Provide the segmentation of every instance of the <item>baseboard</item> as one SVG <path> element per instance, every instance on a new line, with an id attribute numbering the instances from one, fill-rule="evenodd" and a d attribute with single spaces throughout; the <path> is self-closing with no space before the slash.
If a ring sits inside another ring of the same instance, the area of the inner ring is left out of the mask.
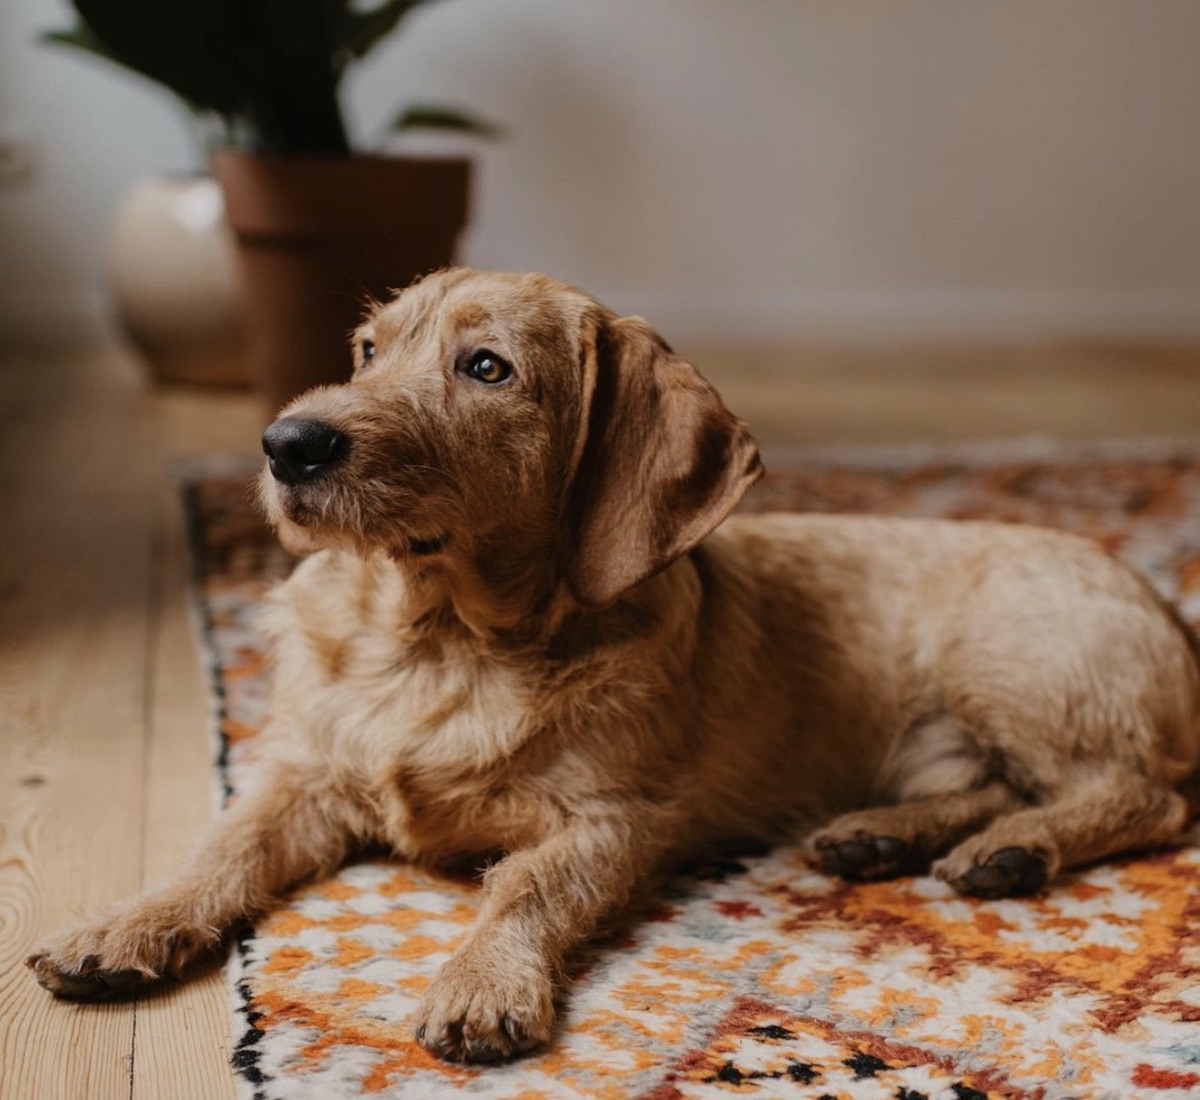
<path id="1" fill-rule="evenodd" d="M 1200 341 L 1200 287 L 1139 290 L 1016 291 L 938 290 L 860 292 L 856 291 L 802 290 L 721 293 L 694 293 L 622 287 L 595 291 L 598 298 L 622 312 L 643 315 L 668 337 L 681 343 L 750 344 L 938 343 L 943 342 L 1011 343 L 1035 341 L 1140 341 L 1159 343 Z M 82 290 L 61 295 L 20 294 L 0 299 L 0 344 L 24 346 L 73 344 L 111 339 L 115 330 L 109 301 L 103 292 Z"/>
<path id="2" fill-rule="evenodd" d="M 1041 341 L 1110 341 L 1183 342 L 1200 341 L 1200 287 L 1131 290 L 928 290 L 878 291 L 780 290 L 692 294 L 623 288 L 596 295 L 620 311 L 642 314 L 667 336 L 680 342 L 745 343 L 810 343 L 963 342 L 1006 343 Z"/>

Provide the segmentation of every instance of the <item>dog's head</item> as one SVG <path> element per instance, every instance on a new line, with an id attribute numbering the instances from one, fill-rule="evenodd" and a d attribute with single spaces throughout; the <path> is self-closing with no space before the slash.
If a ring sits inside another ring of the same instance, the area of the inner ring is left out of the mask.
<path id="1" fill-rule="evenodd" d="M 725 408 L 715 391 L 640 318 L 619 318 L 587 295 L 547 277 L 451 269 L 426 278 L 374 310 L 354 335 L 355 375 L 346 385 L 315 389 L 290 403 L 263 436 L 268 465 L 260 481 L 262 500 L 285 545 L 300 552 L 330 546 L 361 552 L 383 550 L 401 563 L 472 570 L 480 580 L 510 590 L 537 575 L 541 587 L 564 580 L 577 601 L 587 607 L 603 607 L 686 552 L 721 521 L 762 471 L 756 446 L 744 425 Z"/>

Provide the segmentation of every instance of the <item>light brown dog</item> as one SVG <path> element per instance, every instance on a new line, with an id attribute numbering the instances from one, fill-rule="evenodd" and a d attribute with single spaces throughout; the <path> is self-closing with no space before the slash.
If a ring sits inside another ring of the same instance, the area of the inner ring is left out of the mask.
<path id="1" fill-rule="evenodd" d="M 823 516 L 734 517 L 714 531 L 761 471 L 755 443 L 714 391 L 639 318 L 619 318 L 585 294 L 545 277 L 451 270 L 429 277 L 376 310 L 355 336 L 356 378 L 300 397 L 266 433 L 262 501 L 286 545 L 312 553 L 272 598 L 271 625 L 279 659 L 268 755 L 259 780 L 216 823 L 193 862 L 172 882 L 50 942 L 29 960 L 40 982 L 60 995 L 105 996 L 179 969 L 239 918 L 261 911 L 298 879 L 331 872 L 356 844 L 382 840 L 404 859 L 431 861 L 492 852 L 478 927 L 429 988 L 413 1024 L 422 1043 L 443 1057 L 489 1061 L 546 1041 L 569 953 L 675 859 L 721 837 L 779 838 L 832 817 L 807 839 L 813 858 L 832 872 L 866 879 L 928 866 L 964 894 L 995 896 L 1036 890 L 1061 867 L 1177 838 L 1187 815 L 1176 788 L 1200 756 L 1200 675 L 1189 634 L 1140 578 L 1082 539 L 1019 526 Z"/>

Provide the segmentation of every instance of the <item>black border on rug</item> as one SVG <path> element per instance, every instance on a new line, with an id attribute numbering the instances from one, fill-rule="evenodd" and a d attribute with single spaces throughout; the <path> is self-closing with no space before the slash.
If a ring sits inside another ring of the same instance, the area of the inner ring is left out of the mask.
<path id="1" fill-rule="evenodd" d="M 199 490 L 200 481 L 219 476 L 238 477 L 256 468 L 248 463 L 221 459 L 192 461 L 178 464 L 174 472 L 180 487 L 184 517 L 189 601 L 200 650 L 199 655 L 209 691 L 209 727 L 214 746 L 215 779 L 220 809 L 226 806 L 235 792 L 230 778 L 229 763 L 230 742 L 226 729 L 228 706 L 222 668 L 214 641 L 214 622 L 205 587 L 209 578 L 206 553 L 204 511 Z M 270 1100 L 265 1087 L 273 1081 L 258 1065 L 261 1056 L 257 1046 L 265 1033 L 257 1026 L 259 1015 L 253 1009 L 249 979 L 250 943 L 254 936 L 253 924 L 247 922 L 235 931 L 231 952 L 224 969 L 230 981 L 234 998 L 232 1016 L 241 1022 L 241 1029 L 230 1028 L 231 1045 L 230 1066 L 236 1080 L 249 1087 L 250 1100 Z"/>

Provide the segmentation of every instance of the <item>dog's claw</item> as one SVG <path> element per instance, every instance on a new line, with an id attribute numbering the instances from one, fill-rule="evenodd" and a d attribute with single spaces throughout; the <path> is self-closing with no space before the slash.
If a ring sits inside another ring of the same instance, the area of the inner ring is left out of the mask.
<path id="1" fill-rule="evenodd" d="M 494 1062 L 505 1056 L 505 1052 L 498 1047 L 478 1037 L 464 1033 L 463 1042 L 463 1057 L 465 1061 L 479 1063 Z"/>
<path id="2" fill-rule="evenodd" d="M 458 1061 L 462 1059 L 463 1041 L 461 1024 L 451 1023 L 430 1035 L 426 1030 L 422 1042 L 435 1055 L 447 1061 Z"/>
<path id="3" fill-rule="evenodd" d="M 31 955 L 25 961 L 25 965 L 32 970 L 36 979 L 41 986 L 58 997 L 75 1001 L 90 1002 L 120 998 L 134 992 L 140 987 L 154 980 L 153 976 L 136 969 L 103 970 L 99 956 L 86 955 L 72 971 L 57 968 L 46 955 Z"/>
<path id="4" fill-rule="evenodd" d="M 497 1035 L 490 1038 L 476 1032 L 471 1024 L 457 1021 L 448 1023 L 431 1033 L 427 1023 L 419 1024 L 413 1031 L 419 1044 L 438 1057 L 448 1061 L 479 1063 L 496 1062 L 524 1052 L 537 1045 L 537 1041 L 530 1038 L 526 1029 L 515 1017 L 507 1015 L 501 1020 Z"/>
<path id="5" fill-rule="evenodd" d="M 952 884 L 960 893 L 981 898 L 1030 895 L 1041 889 L 1047 878 L 1047 859 L 1042 853 L 1019 847 L 1007 847 L 994 852 L 984 863 L 975 865 Z"/>
<path id="6" fill-rule="evenodd" d="M 918 861 L 917 853 L 914 847 L 903 840 L 892 836 L 870 836 L 860 835 L 848 840 L 819 840 L 816 846 L 821 865 L 826 872 L 853 881 L 883 878 L 902 873 Z"/>

